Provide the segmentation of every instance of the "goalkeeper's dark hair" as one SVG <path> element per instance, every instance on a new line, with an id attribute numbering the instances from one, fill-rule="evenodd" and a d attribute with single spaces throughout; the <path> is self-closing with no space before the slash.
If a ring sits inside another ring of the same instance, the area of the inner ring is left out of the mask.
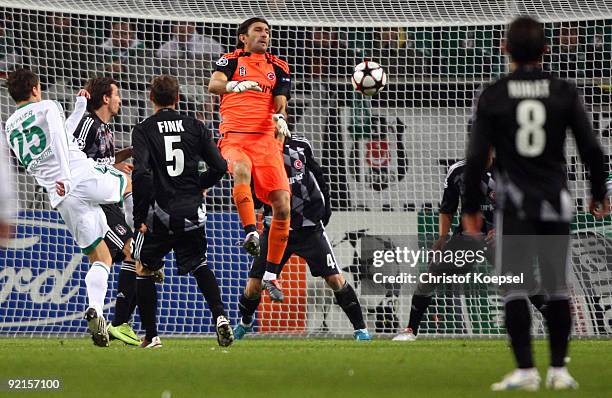
<path id="1" fill-rule="evenodd" d="M 258 17 L 254 17 L 246 20 L 239 25 L 236 35 L 237 39 L 236 48 L 239 49 L 243 49 L 245 45 L 240 40 L 240 34 L 247 34 L 249 28 L 252 24 L 260 22 L 266 24 L 270 29 L 270 24 L 264 18 Z"/>
<path id="2" fill-rule="evenodd" d="M 523 16 L 515 19 L 509 26 L 506 36 L 506 49 L 513 61 L 520 64 L 530 63 L 539 61 L 546 50 L 546 40 L 543 25 L 533 17 Z"/>
<path id="3" fill-rule="evenodd" d="M 88 111 L 93 112 L 99 109 L 104 105 L 104 101 L 103 97 L 106 96 L 110 97 L 112 94 L 112 85 L 119 87 L 119 86 L 115 79 L 109 76 L 98 76 L 100 77 L 95 77 L 88 80 L 84 88 L 89 92 L 91 97 L 88 102 L 87 107 Z"/>
<path id="4" fill-rule="evenodd" d="M 154 78 L 151 83 L 150 99 L 157 105 L 162 107 L 176 105 L 179 92 L 179 84 L 177 78 L 173 76 L 165 74 L 163 74 Z"/>
<path id="5" fill-rule="evenodd" d="M 29 69 L 19 68 L 9 74 L 6 84 L 10 95 L 15 102 L 21 102 L 26 101 L 31 97 L 33 88 L 37 86 L 40 81 L 37 75 Z"/>

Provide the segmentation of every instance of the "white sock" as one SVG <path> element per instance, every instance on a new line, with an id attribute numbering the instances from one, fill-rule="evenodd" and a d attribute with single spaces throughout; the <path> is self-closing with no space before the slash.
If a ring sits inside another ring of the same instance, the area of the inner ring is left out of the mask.
<path id="1" fill-rule="evenodd" d="M 105 298 L 107 292 L 108 286 L 109 269 L 104 263 L 97 261 L 92 264 L 85 278 L 85 283 L 86 283 L 89 306 L 88 308 L 94 308 L 98 315 L 102 315 Z"/>
<path id="2" fill-rule="evenodd" d="M 267 271 L 265 271 L 265 273 L 263 277 L 263 281 L 277 280 L 277 275 L 271 272 Z"/>
<path id="3" fill-rule="evenodd" d="M 132 230 L 132 231 L 136 230 L 134 228 L 133 213 L 133 197 L 131 192 L 125 195 L 123 204 L 126 221 L 128 225 Z"/>

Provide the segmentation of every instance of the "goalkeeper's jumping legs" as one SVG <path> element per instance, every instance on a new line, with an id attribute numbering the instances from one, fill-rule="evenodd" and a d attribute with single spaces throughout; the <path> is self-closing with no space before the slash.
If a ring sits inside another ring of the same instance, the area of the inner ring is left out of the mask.
<path id="1" fill-rule="evenodd" d="M 290 196 L 288 191 L 282 190 L 275 190 L 270 193 L 268 198 L 272 207 L 273 215 L 268 238 L 268 246 L 266 271 L 263 277 L 264 285 L 266 281 L 275 281 L 278 277 L 281 268 L 280 264 L 286 249 L 289 237 L 290 221 Z M 272 290 L 268 289 L 272 299 L 276 301 L 282 301 L 282 297 L 278 298 L 272 297 Z"/>

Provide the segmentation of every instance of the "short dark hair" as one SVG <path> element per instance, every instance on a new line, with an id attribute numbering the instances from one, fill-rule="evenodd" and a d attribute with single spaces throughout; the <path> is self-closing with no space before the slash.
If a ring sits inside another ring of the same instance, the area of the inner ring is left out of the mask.
<path id="1" fill-rule="evenodd" d="M 173 76 L 165 74 L 163 74 L 154 78 L 151 83 L 150 99 L 158 106 L 170 106 L 176 104 L 179 91 L 179 84 L 177 78 Z"/>
<path id="2" fill-rule="evenodd" d="M 40 81 L 37 75 L 29 69 L 20 68 L 10 73 L 7 80 L 7 86 L 10 95 L 15 102 L 21 102 L 26 101 L 31 97 L 33 88 L 37 86 Z"/>
<path id="3" fill-rule="evenodd" d="M 239 25 L 236 35 L 237 39 L 236 48 L 240 49 L 244 48 L 244 44 L 240 40 L 240 34 L 247 34 L 249 29 L 252 24 L 260 22 L 266 24 L 270 29 L 270 24 L 264 18 L 258 17 L 254 17 L 246 20 Z"/>
<path id="4" fill-rule="evenodd" d="M 87 107 L 89 111 L 93 111 L 97 110 L 104 105 L 103 97 L 106 95 L 110 97 L 112 94 L 112 85 L 119 86 L 113 77 L 107 76 L 100 76 L 92 78 L 86 83 L 85 88 L 90 94 L 91 98 L 88 102 L 88 106 Z"/>
<path id="5" fill-rule="evenodd" d="M 538 61 L 546 50 L 546 40 L 543 25 L 533 17 L 523 16 L 515 19 L 509 26 L 506 36 L 506 49 L 513 61 L 522 64 Z"/>

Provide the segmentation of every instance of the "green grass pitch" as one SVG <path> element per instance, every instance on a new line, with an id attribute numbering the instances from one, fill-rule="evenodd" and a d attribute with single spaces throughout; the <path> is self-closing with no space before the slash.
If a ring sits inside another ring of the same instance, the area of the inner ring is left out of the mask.
<path id="1" fill-rule="evenodd" d="M 513 361 L 505 340 L 422 340 L 412 343 L 401 343 L 378 339 L 370 343 L 347 340 L 279 340 L 248 339 L 236 342 L 232 347 L 225 349 L 218 347 L 214 339 L 163 339 L 164 347 L 158 350 L 141 350 L 113 341 L 108 349 L 94 347 L 88 339 L 0 339 L 0 378 L 61 378 L 64 388 L 57 392 L 0 392 L 1 397 L 162 397 L 166 398 L 193 397 L 260 397 L 275 398 L 298 397 L 453 397 L 561 397 L 612 397 L 612 340 L 576 341 L 572 342 L 570 370 L 580 384 L 580 390 L 572 392 L 552 393 L 544 389 L 537 393 L 491 393 L 488 386 L 513 368 Z M 535 346 L 537 363 L 543 376 L 547 365 L 548 351 L 545 341 L 536 341 Z"/>

